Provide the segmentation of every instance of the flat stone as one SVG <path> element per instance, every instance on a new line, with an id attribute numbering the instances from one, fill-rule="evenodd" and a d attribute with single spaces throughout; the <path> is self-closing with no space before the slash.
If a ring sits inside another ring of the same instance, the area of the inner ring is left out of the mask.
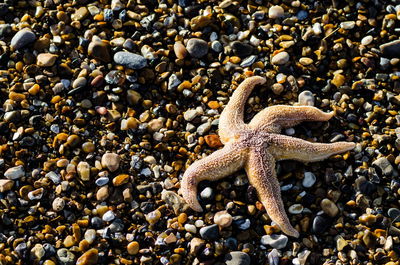
<path id="1" fill-rule="evenodd" d="M 192 38 L 190 39 L 189 39 L 186 45 L 186 48 L 188 52 L 192 57 L 196 58 L 200 58 L 204 56 L 208 53 L 208 43 L 204 40 L 197 38 Z"/>
<path id="2" fill-rule="evenodd" d="M 116 171 L 119 167 L 121 159 L 119 155 L 114 153 L 106 153 L 102 156 L 101 163 L 103 167 L 106 167 L 112 172 Z"/>
<path id="3" fill-rule="evenodd" d="M 4 174 L 4 175 L 7 179 L 14 180 L 18 179 L 24 176 L 25 174 L 25 173 L 24 169 L 22 165 L 14 167 L 13 167 L 6 170 Z"/>
<path id="4" fill-rule="evenodd" d="M 43 67 L 49 67 L 54 65 L 56 61 L 57 57 L 57 55 L 49 53 L 42 53 L 37 56 L 37 65 Z"/>
<path id="5" fill-rule="evenodd" d="M 380 157 L 371 164 L 380 170 L 379 171 L 383 174 L 381 175 L 387 176 L 391 176 L 393 173 L 394 168 L 393 167 L 390 162 L 386 157 Z"/>
<path id="6" fill-rule="evenodd" d="M 279 52 L 279 53 L 273 56 L 271 62 L 274 65 L 281 65 L 285 64 L 289 61 L 290 57 L 288 53 L 286 52 Z"/>
<path id="7" fill-rule="evenodd" d="M 95 40 L 97 41 L 92 41 L 88 46 L 88 55 L 98 60 L 105 62 L 111 62 L 110 48 L 107 42 L 101 41 Z"/>
<path id="8" fill-rule="evenodd" d="M 279 249 L 286 247 L 288 241 L 288 237 L 284 235 L 281 235 L 273 234 L 271 235 L 264 235 L 261 239 L 261 244 L 265 245 L 269 245 L 274 248 Z"/>
<path id="9" fill-rule="evenodd" d="M 251 264 L 251 260 L 249 255 L 247 253 L 240 251 L 234 251 L 225 255 L 225 264 L 228 265 L 249 265 Z"/>
<path id="10" fill-rule="evenodd" d="M 89 9 L 88 11 L 87 7 L 82 6 L 84 7 L 81 7 L 75 11 L 75 12 L 71 17 L 72 20 L 79 21 L 85 19 L 89 14 Z"/>
<path id="11" fill-rule="evenodd" d="M 335 203 L 330 200 L 326 198 L 321 201 L 321 207 L 324 212 L 329 216 L 333 218 L 334 217 L 339 213 L 339 210 Z"/>
<path id="12" fill-rule="evenodd" d="M 132 69 L 136 70 L 141 69 L 147 66 L 147 61 L 143 56 L 129 52 L 125 52 L 121 51 L 116 53 L 113 58 L 115 63 L 118 64 L 122 65 L 130 69 Z"/>
<path id="13" fill-rule="evenodd" d="M 0 192 L 5 192 L 11 190 L 11 189 L 13 186 L 14 185 L 14 181 L 13 180 L 5 179 L 0 179 Z"/>
<path id="14" fill-rule="evenodd" d="M 379 47 L 384 57 L 393 58 L 397 57 L 396 58 L 400 57 L 400 40 L 396 40 L 380 45 Z"/>
<path id="15" fill-rule="evenodd" d="M 17 32 L 12 39 L 10 45 L 13 49 L 17 50 L 24 47 L 33 42 L 36 40 L 36 36 L 30 29 L 26 28 L 24 28 Z"/>
<path id="16" fill-rule="evenodd" d="M 219 229 L 217 224 L 214 224 L 209 226 L 203 227 L 201 228 L 199 232 L 201 237 L 206 240 L 214 240 L 218 239 L 220 235 L 219 234 Z"/>

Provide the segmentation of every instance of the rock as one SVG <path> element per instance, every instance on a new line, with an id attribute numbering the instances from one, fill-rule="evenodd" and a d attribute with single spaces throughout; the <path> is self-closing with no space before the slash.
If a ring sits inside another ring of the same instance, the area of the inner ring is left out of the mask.
<path id="1" fill-rule="evenodd" d="M 102 156 L 101 163 L 103 167 L 107 167 L 111 172 L 118 170 L 120 163 L 121 158 L 120 157 L 118 154 L 112 153 L 106 153 Z"/>
<path id="2" fill-rule="evenodd" d="M 42 53 L 37 56 L 37 65 L 43 67 L 49 67 L 54 65 L 56 61 L 57 57 L 57 55 L 49 53 Z"/>
<path id="3" fill-rule="evenodd" d="M 115 219 L 115 215 L 113 211 L 109 210 L 103 214 L 102 219 L 103 221 L 108 222 L 109 222 Z"/>
<path id="4" fill-rule="evenodd" d="M 286 52 L 279 52 L 279 53 L 273 56 L 271 60 L 271 63 L 274 65 L 281 65 L 285 64 L 289 61 L 290 57 L 288 53 Z"/>
<path id="5" fill-rule="evenodd" d="M 178 59 L 184 59 L 187 55 L 187 51 L 185 46 L 180 42 L 176 42 L 174 45 L 174 50 L 175 54 Z"/>
<path id="6" fill-rule="evenodd" d="M 249 44 L 239 41 L 235 41 L 230 44 L 230 45 L 234 54 L 239 57 L 244 58 L 252 54 L 253 50 L 253 46 Z"/>
<path id="7" fill-rule="evenodd" d="M 111 61 L 110 48 L 108 43 L 103 41 L 97 40 L 90 42 L 88 46 L 88 55 L 96 59 L 107 63 Z"/>
<path id="8" fill-rule="evenodd" d="M 368 35 L 364 37 L 363 37 L 361 41 L 361 44 L 365 46 L 366 46 L 372 43 L 373 39 L 373 36 L 369 35 Z"/>
<path id="9" fill-rule="evenodd" d="M 304 179 L 303 177 L 302 183 L 303 187 L 308 188 L 312 187 L 315 184 L 316 180 L 316 176 L 311 172 L 305 172 L 304 175 Z"/>
<path id="10" fill-rule="evenodd" d="M 125 52 L 121 51 L 116 53 L 115 54 L 113 58 L 115 63 L 118 64 L 122 65 L 130 69 L 136 70 L 141 69 L 147 66 L 147 61 L 143 56 L 129 52 Z"/>
<path id="11" fill-rule="evenodd" d="M 233 219 L 231 215 L 225 210 L 226 211 L 221 211 L 217 212 L 214 216 L 214 223 L 218 225 L 218 226 L 223 228 L 228 227 L 231 225 Z"/>
<path id="12" fill-rule="evenodd" d="M 119 174 L 118 176 L 113 179 L 113 185 L 116 186 L 120 186 L 125 184 L 128 183 L 128 182 L 130 178 L 128 174 Z"/>
<path id="13" fill-rule="evenodd" d="M 386 157 L 380 157 L 372 163 L 372 165 L 379 169 L 380 173 L 385 176 L 391 176 L 393 173 L 394 168 L 393 167 L 390 162 Z"/>
<path id="14" fill-rule="evenodd" d="M 365 230 L 363 235 L 362 240 L 367 247 L 370 248 L 374 248 L 377 242 L 377 238 L 375 234 L 369 230 Z"/>
<path id="15" fill-rule="evenodd" d="M 41 259 L 45 254 L 45 248 L 44 250 L 43 245 L 39 244 L 35 244 L 35 246 L 31 249 L 30 253 L 31 251 L 31 257 L 36 260 L 41 260 Z"/>
<path id="16" fill-rule="evenodd" d="M 174 209 L 175 214 L 178 214 L 187 210 L 189 206 L 188 206 L 183 198 L 174 192 L 172 191 L 163 190 L 161 194 L 161 199 L 168 205 Z"/>
<path id="17" fill-rule="evenodd" d="M 313 232 L 317 234 L 321 234 L 325 232 L 330 226 L 331 225 L 331 221 L 326 217 L 321 215 L 317 215 L 313 220 L 312 228 Z"/>
<path id="18" fill-rule="evenodd" d="M 282 17 L 284 14 L 284 9 L 280 6 L 277 5 L 270 7 L 268 11 L 268 17 L 272 19 L 274 19 Z"/>
<path id="19" fill-rule="evenodd" d="M 184 112 L 183 116 L 186 121 L 192 121 L 196 116 L 197 118 L 198 112 L 196 109 L 191 109 L 187 110 L 186 112 Z"/>
<path id="20" fill-rule="evenodd" d="M 86 231 L 84 235 L 84 239 L 90 244 L 92 244 L 96 238 L 96 230 L 94 229 L 90 229 L 86 230 Z"/>
<path id="21" fill-rule="evenodd" d="M 302 92 L 301 92 L 298 97 L 298 103 L 303 106 L 314 106 L 315 103 L 315 99 L 311 91 L 306 90 Z"/>
<path id="22" fill-rule="evenodd" d="M 56 197 L 53 201 L 52 206 L 53 210 L 57 212 L 62 211 L 64 209 L 65 205 L 65 200 L 59 197 Z"/>
<path id="23" fill-rule="evenodd" d="M 24 176 L 25 174 L 25 173 L 24 169 L 22 165 L 14 167 L 12 167 L 5 171 L 4 175 L 7 179 L 11 180 L 15 180 L 20 178 Z"/>
<path id="24" fill-rule="evenodd" d="M 220 235 L 219 234 L 219 229 L 217 224 L 213 224 L 213 225 L 206 226 L 201 228 L 199 232 L 201 237 L 206 240 L 214 240 L 218 239 Z"/>
<path id="25" fill-rule="evenodd" d="M 72 84 L 72 88 L 75 88 L 73 89 L 78 88 L 85 87 L 87 83 L 87 79 L 84 77 L 78 77 L 78 78 L 74 80 Z"/>
<path id="26" fill-rule="evenodd" d="M 336 243 L 337 249 L 338 251 L 342 251 L 348 244 L 348 243 L 342 236 L 338 236 L 337 240 L 336 238 Z"/>
<path id="27" fill-rule="evenodd" d="M 139 243 L 137 241 L 134 241 L 130 242 L 127 246 L 127 251 L 129 255 L 136 255 L 139 251 Z"/>
<path id="28" fill-rule="evenodd" d="M 195 237 L 190 241 L 190 253 L 193 254 L 197 254 L 205 245 L 205 241 L 202 239 Z"/>
<path id="29" fill-rule="evenodd" d="M 66 248 L 62 248 L 57 251 L 57 258 L 59 262 L 59 264 L 64 265 L 75 265 L 75 255 L 67 249 Z"/>
<path id="30" fill-rule="evenodd" d="M 356 24 L 355 21 L 345 21 L 340 23 L 340 27 L 347 30 L 353 29 Z"/>
<path id="31" fill-rule="evenodd" d="M 24 47 L 29 44 L 35 41 L 36 40 L 36 36 L 30 29 L 26 28 L 24 28 L 17 32 L 12 39 L 10 45 L 14 50 L 17 50 Z"/>
<path id="32" fill-rule="evenodd" d="M 215 134 L 210 134 L 212 135 L 208 135 L 204 136 L 205 141 L 209 147 L 213 148 L 217 148 L 223 146 L 223 145 L 220 140 L 219 136 Z"/>
<path id="33" fill-rule="evenodd" d="M 384 57 L 393 58 L 399 58 L 400 56 L 400 40 L 396 40 L 380 45 L 379 47 Z"/>
<path id="34" fill-rule="evenodd" d="M 104 186 L 102 187 L 98 190 L 96 194 L 96 198 L 98 201 L 102 201 L 106 200 L 109 196 L 109 190 L 108 186 Z"/>
<path id="35" fill-rule="evenodd" d="M 228 265 L 249 265 L 251 264 L 251 260 L 249 255 L 247 253 L 240 251 L 234 251 L 225 255 L 225 264 Z"/>
<path id="36" fill-rule="evenodd" d="M 208 53 L 208 43 L 205 41 L 201 39 L 197 38 L 193 38 L 189 39 L 186 45 L 186 48 L 188 52 L 192 57 L 196 58 L 200 58 L 204 56 Z"/>
<path id="37" fill-rule="evenodd" d="M 77 168 L 77 172 L 82 181 L 89 181 L 90 179 L 90 165 L 86 162 L 82 161 L 78 163 Z"/>
<path id="38" fill-rule="evenodd" d="M 302 212 L 304 209 L 303 205 L 299 204 L 295 204 L 291 205 L 288 209 L 288 212 L 292 214 L 298 214 L 302 213 Z"/>
<path id="39" fill-rule="evenodd" d="M 79 21 L 84 19 L 89 15 L 89 11 L 88 11 L 87 7 L 83 7 L 85 6 L 81 7 L 75 11 L 75 13 L 71 15 L 71 19 L 75 21 Z"/>
<path id="40" fill-rule="evenodd" d="M 262 236 L 261 240 L 261 244 L 265 245 L 269 245 L 274 248 L 279 249 L 286 247 L 288 241 L 288 237 L 284 235 L 281 235 L 274 234 L 270 235 L 266 235 Z"/>
<path id="41" fill-rule="evenodd" d="M 211 200 L 214 194 L 214 193 L 211 187 L 206 187 L 205 189 L 200 192 L 200 197 L 204 200 Z"/>
<path id="42" fill-rule="evenodd" d="M 207 133 L 211 128 L 211 124 L 212 126 L 211 122 L 207 121 L 209 122 L 204 123 L 199 126 L 198 125 L 197 132 L 199 135 L 203 135 Z"/>
<path id="43" fill-rule="evenodd" d="M 29 192 L 27 196 L 28 196 L 29 200 L 40 200 L 42 197 L 44 192 L 44 188 L 40 188 Z"/>
<path id="44" fill-rule="evenodd" d="M 344 84 L 345 82 L 345 76 L 341 74 L 337 73 L 339 74 L 335 74 L 331 82 L 334 85 L 338 88 Z"/>
<path id="45" fill-rule="evenodd" d="M 76 265 L 96 265 L 98 261 L 98 250 L 94 248 L 91 249 L 87 251 L 79 257 L 76 263 Z"/>
<path id="46" fill-rule="evenodd" d="M 330 200 L 326 198 L 324 198 L 321 202 L 321 207 L 324 212 L 329 216 L 333 218 L 334 217 L 339 213 L 339 210 L 335 203 Z"/>
<path id="47" fill-rule="evenodd" d="M 13 180 L 5 179 L 0 179 L 0 192 L 5 192 L 11 190 L 14 184 L 14 181 Z"/>
<path id="48" fill-rule="evenodd" d="M 138 92 L 134 90 L 128 90 L 127 93 L 127 100 L 129 105 L 134 105 L 138 104 L 140 100 L 142 97 L 139 92 Z"/>
<path id="49" fill-rule="evenodd" d="M 159 210 L 155 210 L 149 213 L 145 216 L 147 221 L 152 225 L 153 224 L 157 223 L 159 219 L 160 219 L 162 215 L 160 211 Z"/>

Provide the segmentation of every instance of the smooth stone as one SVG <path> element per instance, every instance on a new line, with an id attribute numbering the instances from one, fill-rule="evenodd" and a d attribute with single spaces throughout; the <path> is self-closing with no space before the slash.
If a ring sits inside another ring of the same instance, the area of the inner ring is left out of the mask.
<path id="1" fill-rule="evenodd" d="M 277 5 L 270 7 L 268 11 L 268 16 L 270 19 L 274 19 L 282 17 L 284 14 L 284 9 L 280 6 Z"/>
<path id="2" fill-rule="evenodd" d="M 102 201 L 106 200 L 109 196 L 109 190 L 108 186 L 102 186 L 96 193 L 96 198 L 98 201 Z"/>
<path id="3" fill-rule="evenodd" d="M 75 21 L 79 21 L 84 19 L 85 18 L 89 15 L 89 11 L 86 6 L 85 8 L 84 6 L 76 10 L 74 14 L 72 16 L 71 14 L 71 19 Z"/>
<path id="4" fill-rule="evenodd" d="M 384 57 L 393 58 L 399 58 L 400 56 L 400 40 L 396 40 L 380 45 L 379 47 Z"/>
<path id="5" fill-rule="evenodd" d="M 106 153 L 102 156 L 101 163 L 103 167 L 107 167 L 111 172 L 118 170 L 120 163 L 121 159 L 119 155 L 114 153 Z"/>
<path id="6" fill-rule="evenodd" d="M 40 200 L 42 197 L 44 192 L 44 188 L 40 188 L 29 192 L 27 196 L 28 196 L 29 200 Z"/>
<path id="7" fill-rule="evenodd" d="M 14 181 L 13 180 L 5 179 L 0 179 L 0 192 L 5 192 L 11 190 L 14 184 Z"/>
<path id="8" fill-rule="evenodd" d="M 212 126 L 211 122 L 207 122 L 205 123 L 204 123 L 199 126 L 198 126 L 197 130 L 196 130 L 199 135 L 203 135 L 207 133 L 211 128 L 211 124 Z"/>
<path id="9" fill-rule="evenodd" d="M 36 36 L 30 29 L 26 28 L 24 28 L 17 32 L 11 40 L 10 46 L 14 49 L 17 50 L 24 47 L 29 44 L 35 41 L 36 40 Z"/>
<path id="10" fill-rule="evenodd" d="M 138 104 L 140 100 L 142 97 L 139 92 L 138 92 L 134 90 L 128 90 L 127 93 L 127 100 L 129 105 L 134 105 Z"/>
<path id="11" fill-rule="evenodd" d="M 163 190 L 161 194 L 161 199 L 169 206 L 174 210 L 175 214 L 177 214 L 181 212 L 183 212 L 188 209 L 189 206 L 188 206 L 183 198 L 174 192 L 172 191 Z"/>
<path id="12" fill-rule="evenodd" d="M 301 92 L 298 97 L 298 102 L 300 105 L 307 106 L 314 106 L 315 102 L 315 99 L 311 91 L 306 90 L 302 92 Z"/>
<path id="13" fill-rule="evenodd" d="M 96 265 L 98 261 L 98 250 L 94 248 L 92 248 L 81 255 L 78 259 L 76 263 L 76 265 Z"/>
<path id="14" fill-rule="evenodd" d="M 42 53 L 37 56 L 37 65 L 43 67 L 49 67 L 54 65 L 56 61 L 57 57 L 57 55 L 49 53 Z"/>
<path id="15" fill-rule="evenodd" d="M 78 163 L 77 168 L 77 172 L 82 181 L 89 181 L 90 179 L 90 165 L 86 162 L 82 161 Z"/>
<path id="16" fill-rule="evenodd" d="M 127 251 L 129 255 L 136 255 L 139 251 L 139 243 L 137 241 L 134 241 L 130 242 L 127 246 Z"/>
<path id="17" fill-rule="evenodd" d="M 361 41 L 361 43 L 362 45 L 366 46 L 372 43 L 373 39 L 373 36 L 369 35 L 364 37 L 363 37 Z"/>
<path id="18" fill-rule="evenodd" d="M 94 58 L 104 62 L 111 62 L 110 48 L 108 44 L 106 42 L 98 40 L 96 40 L 91 42 L 90 42 L 88 46 L 88 55 Z"/>
<path id="19" fill-rule="evenodd" d="M 22 165 L 21 165 L 14 167 L 10 168 L 5 171 L 4 175 L 7 179 L 14 180 L 18 179 L 24 176 L 25 174 L 25 173 L 24 169 Z"/>
<path id="20" fill-rule="evenodd" d="M 174 52 L 177 58 L 180 59 L 184 59 L 187 55 L 188 52 L 187 51 L 185 46 L 180 42 L 176 42 L 174 45 Z"/>
<path id="21" fill-rule="evenodd" d="M 379 171 L 383 174 L 381 175 L 387 176 L 391 176 L 393 173 L 394 169 L 389 160 L 385 157 L 380 157 L 371 164 L 380 170 Z"/>
<path id="22" fill-rule="evenodd" d="M 196 117 L 197 117 L 199 113 L 198 112 L 196 109 L 190 109 L 185 112 L 184 112 L 183 116 L 186 121 L 191 121 Z"/>
<path id="23" fill-rule="evenodd" d="M 345 21 L 340 23 L 340 27 L 347 30 L 353 29 L 356 24 L 355 21 Z"/>
<path id="24" fill-rule="evenodd" d="M 114 178 L 113 181 L 113 185 L 116 186 L 120 186 L 125 184 L 128 183 L 128 182 L 130 178 L 128 174 L 120 174 Z"/>
<path id="25" fill-rule="evenodd" d="M 311 172 L 305 172 L 304 175 L 304 177 L 302 181 L 302 186 L 306 188 L 310 188 L 311 187 L 315 184 L 316 180 L 316 175 Z"/>
<path id="26" fill-rule="evenodd" d="M 292 214 L 298 214 L 302 213 L 302 212 L 304 208 L 301 204 L 295 204 L 291 205 L 288 209 L 288 212 Z"/>
<path id="27" fill-rule="evenodd" d="M 231 215 L 225 210 L 224 211 L 220 211 L 215 214 L 214 217 L 214 223 L 218 225 L 218 226 L 223 228 L 228 227 L 231 225 L 233 219 Z"/>
<path id="28" fill-rule="evenodd" d="M 31 249 L 30 253 L 31 251 L 31 257 L 34 257 L 34 259 L 39 260 L 41 260 L 44 255 L 46 254 L 42 244 L 35 244 L 35 246 Z"/>
<path id="29" fill-rule="evenodd" d="M 330 200 L 326 198 L 324 198 L 321 202 L 321 207 L 324 212 L 329 216 L 333 218 L 334 217 L 339 213 L 339 210 L 335 203 Z"/>
<path id="30" fill-rule="evenodd" d="M 87 82 L 86 78 L 84 77 L 79 77 L 73 81 L 72 86 L 74 89 L 77 88 L 86 86 Z"/>
<path id="31" fill-rule="evenodd" d="M 201 237 L 206 240 L 215 240 L 219 238 L 220 237 L 219 232 L 219 228 L 217 224 L 214 224 L 209 226 L 203 227 L 201 228 L 199 232 Z"/>
<path id="32" fill-rule="evenodd" d="M 285 64 L 289 61 L 290 57 L 288 53 L 284 51 L 285 52 L 280 52 L 272 57 L 271 63 L 274 65 L 281 65 Z"/>
<path id="33" fill-rule="evenodd" d="M 239 57 L 244 58 L 251 55 L 253 51 L 253 46 L 249 44 L 239 41 L 235 41 L 230 44 L 230 45 L 234 54 Z"/>
<path id="34" fill-rule="evenodd" d="M 191 254 L 195 254 L 199 252 L 205 245 L 205 241 L 202 239 L 195 237 L 191 239 L 190 244 L 190 252 Z"/>
<path id="35" fill-rule="evenodd" d="M 270 235 L 266 235 L 262 236 L 261 240 L 261 244 L 270 246 L 277 249 L 281 249 L 285 247 L 286 247 L 288 241 L 288 237 L 284 235 L 281 235 L 274 234 Z"/>
<path id="36" fill-rule="evenodd" d="M 234 251 L 225 255 L 225 260 L 224 260 L 226 265 L 249 265 L 251 264 L 251 260 L 249 255 L 247 253 L 240 251 Z"/>
<path id="37" fill-rule="evenodd" d="M 113 58 L 115 63 L 118 64 L 122 65 L 130 69 L 136 70 L 141 69 L 147 66 L 147 61 L 143 56 L 129 52 L 125 52 L 121 51 L 116 53 L 115 54 Z"/>
<path id="38" fill-rule="evenodd" d="M 95 183 L 96 185 L 101 187 L 102 186 L 106 185 L 109 181 L 109 178 L 107 177 L 101 177 L 97 179 L 96 179 Z"/>
<path id="39" fill-rule="evenodd" d="M 89 244 L 91 244 L 95 241 L 96 237 L 96 230 L 94 229 L 90 229 L 86 230 L 86 231 L 84 235 L 84 239 L 88 241 Z"/>
<path id="40" fill-rule="evenodd" d="M 110 211 L 105 212 L 102 217 L 102 220 L 106 222 L 109 222 L 115 219 L 115 215 L 113 211 L 109 210 Z"/>
<path id="41" fill-rule="evenodd" d="M 209 200 L 212 199 L 213 195 L 213 191 L 212 188 L 208 187 L 206 187 L 202 192 L 201 190 L 200 197 L 205 200 Z"/>
<path id="42" fill-rule="evenodd" d="M 390 218 L 395 219 L 399 217 L 400 215 L 400 209 L 396 208 L 391 208 L 388 210 L 388 214 Z"/>
<path id="43" fill-rule="evenodd" d="M 317 234 L 321 234 L 325 232 L 330 226 L 331 225 L 331 221 L 326 217 L 319 215 L 318 215 L 313 219 L 312 228 L 313 232 Z"/>
<path id="44" fill-rule="evenodd" d="M 208 43 L 204 40 L 197 38 L 192 38 L 190 39 L 189 39 L 186 45 L 186 48 L 188 52 L 192 57 L 196 58 L 200 58 L 204 56 L 208 53 Z"/>

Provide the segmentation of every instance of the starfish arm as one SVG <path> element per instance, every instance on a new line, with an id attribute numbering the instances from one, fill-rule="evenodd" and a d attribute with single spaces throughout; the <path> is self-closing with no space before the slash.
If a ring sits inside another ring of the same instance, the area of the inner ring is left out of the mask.
<path id="1" fill-rule="evenodd" d="M 205 180 L 215 181 L 233 173 L 243 167 L 246 155 L 245 149 L 239 150 L 231 145 L 226 145 L 225 147 L 200 160 L 193 163 L 184 173 L 181 183 L 182 196 L 191 208 L 196 211 L 201 212 L 202 208 L 197 198 L 197 184 L 202 181 Z"/>
<path id="2" fill-rule="evenodd" d="M 250 128 L 266 130 L 272 133 L 278 133 L 284 128 L 288 128 L 296 125 L 304 121 L 326 121 L 330 119 L 334 114 L 333 112 L 327 113 L 322 111 L 317 108 L 310 106 L 294 106 L 276 105 L 266 108 L 257 114 L 256 114 L 249 124 Z"/>
<path id="3" fill-rule="evenodd" d="M 222 142 L 225 143 L 229 141 L 229 138 L 233 138 L 235 132 L 244 128 L 245 124 L 243 120 L 244 108 L 247 99 L 254 87 L 259 84 L 263 84 L 267 81 L 265 78 L 258 76 L 254 76 L 246 79 L 237 87 L 230 99 L 228 103 L 222 112 L 219 121 L 219 134 Z"/>
<path id="4" fill-rule="evenodd" d="M 351 142 L 338 142 L 329 144 L 321 143 L 314 143 L 297 138 L 292 137 L 283 135 L 276 134 L 272 134 L 271 141 L 269 149 L 272 155 L 278 160 L 284 160 L 288 159 L 300 161 L 305 162 L 312 162 L 324 160 L 332 155 L 342 153 L 351 150 L 355 147 L 355 143 Z"/>
<path id="5" fill-rule="evenodd" d="M 248 175 L 249 181 L 256 189 L 260 200 L 265 208 L 272 221 L 273 221 L 279 226 L 282 231 L 288 235 L 295 237 L 299 237 L 299 232 L 292 227 L 285 211 L 281 196 L 280 187 L 275 170 L 275 158 L 264 148 L 257 147 L 250 150 L 248 159 L 246 162 L 245 168 Z"/>

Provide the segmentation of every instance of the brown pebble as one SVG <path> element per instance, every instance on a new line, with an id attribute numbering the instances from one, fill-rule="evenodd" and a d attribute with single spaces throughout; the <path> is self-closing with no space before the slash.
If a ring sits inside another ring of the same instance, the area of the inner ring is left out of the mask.
<path id="1" fill-rule="evenodd" d="M 124 184 L 128 183 L 129 179 L 129 175 L 127 174 L 121 174 L 119 175 L 113 179 L 113 182 L 114 186 L 120 186 Z"/>
<path id="2" fill-rule="evenodd" d="M 127 248 L 128 254 L 132 255 L 136 255 L 139 251 L 139 243 L 135 241 L 131 242 L 127 245 Z"/>
<path id="3" fill-rule="evenodd" d="M 98 250 L 94 248 L 91 249 L 87 251 L 79 257 L 76 263 L 76 265 L 93 265 L 97 264 L 98 260 Z"/>
<path id="4" fill-rule="evenodd" d="M 174 50 L 175 54 L 178 59 L 184 59 L 187 55 L 187 51 L 185 46 L 180 42 L 176 42 L 174 45 Z"/>

